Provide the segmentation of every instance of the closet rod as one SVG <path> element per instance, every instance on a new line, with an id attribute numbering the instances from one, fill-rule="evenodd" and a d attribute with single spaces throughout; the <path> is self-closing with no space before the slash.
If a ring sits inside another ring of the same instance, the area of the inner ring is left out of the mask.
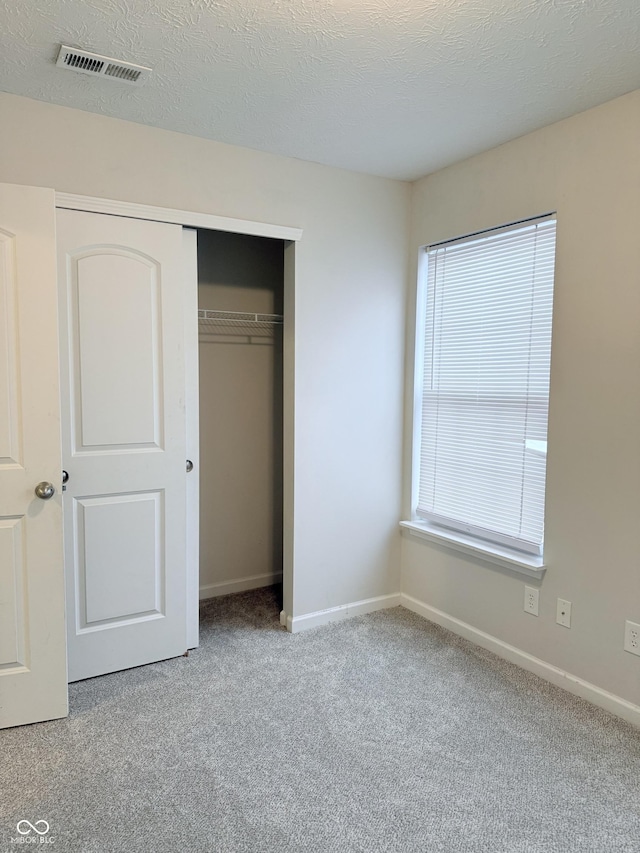
<path id="1" fill-rule="evenodd" d="M 203 309 L 198 309 L 198 320 L 215 320 L 233 322 L 267 322 L 277 324 L 283 323 L 283 315 L 248 312 L 239 312 Z"/>
<path id="2" fill-rule="evenodd" d="M 205 309 L 198 309 L 198 319 L 199 329 L 202 333 L 253 336 L 273 336 L 275 328 L 283 326 L 283 315 L 248 312 L 236 312 Z"/>

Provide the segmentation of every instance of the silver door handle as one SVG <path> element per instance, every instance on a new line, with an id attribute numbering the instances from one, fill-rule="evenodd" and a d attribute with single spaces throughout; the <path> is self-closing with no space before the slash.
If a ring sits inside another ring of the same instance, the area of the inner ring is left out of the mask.
<path id="1" fill-rule="evenodd" d="M 186 472 L 189 473 L 192 471 L 194 466 L 192 461 L 188 459 L 186 461 Z"/>
<path id="2" fill-rule="evenodd" d="M 35 488 L 35 493 L 37 497 L 43 500 L 48 500 L 52 498 L 55 493 L 55 488 L 52 483 L 45 481 L 41 481 Z"/>

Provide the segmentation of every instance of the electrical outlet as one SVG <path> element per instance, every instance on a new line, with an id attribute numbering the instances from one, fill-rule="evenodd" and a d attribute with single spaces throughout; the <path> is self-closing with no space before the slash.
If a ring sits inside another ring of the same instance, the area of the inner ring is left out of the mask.
<path id="1" fill-rule="evenodd" d="M 625 621 L 624 650 L 636 655 L 640 655 L 640 624 L 629 621 Z"/>
<path id="2" fill-rule="evenodd" d="M 558 598 L 557 601 L 557 607 L 556 622 L 561 625 L 567 628 L 571 628 L 571 602 Z"/>
<path id="3" fill-rule="evenodd" d="M 532 615 L 538 616 L 539 598 L 539 590 L 532 587 L 525 586 L 524 597 L 524 611 Z"/>

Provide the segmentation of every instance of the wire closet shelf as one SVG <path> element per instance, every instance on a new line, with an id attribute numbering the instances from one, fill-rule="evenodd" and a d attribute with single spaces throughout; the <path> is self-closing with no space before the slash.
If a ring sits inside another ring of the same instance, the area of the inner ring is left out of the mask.
<path id="1" fill-rule="evenodd" d="M 246 312 L 236 312 L 205 309 L 198 309 L 198 321 L 199 335 L 225 335 L 251 337 L 273 337 L 277 328 L 282 328 L 283 322 L 283 315 Z"/>

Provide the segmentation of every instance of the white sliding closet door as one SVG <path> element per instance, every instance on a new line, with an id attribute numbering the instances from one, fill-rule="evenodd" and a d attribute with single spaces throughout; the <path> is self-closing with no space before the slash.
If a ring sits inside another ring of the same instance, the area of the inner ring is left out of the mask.
<path id="1" fill-rule="evenodd" d="M 0 728 L 67 716 L 66 652 L 65 648 L 60 439 L 60 412 L 58 378 L 58 332 L 57 328 L 54 191 L 40 188 L 0 185 Z"/>
<path id="2" fill-rule="evenodd" d="M 183 300 L 187 279 L 183 272 L 183 239 L 181 226 L 61 209 L 57 218 L 61 345 L 63 354 L 61 372 L 63 411 L 63 466 L 69 477 L 64 498 L 69 680 L 74 681 L 183 654 L 187 648 L 186 587 L 186 452 Z"/>

